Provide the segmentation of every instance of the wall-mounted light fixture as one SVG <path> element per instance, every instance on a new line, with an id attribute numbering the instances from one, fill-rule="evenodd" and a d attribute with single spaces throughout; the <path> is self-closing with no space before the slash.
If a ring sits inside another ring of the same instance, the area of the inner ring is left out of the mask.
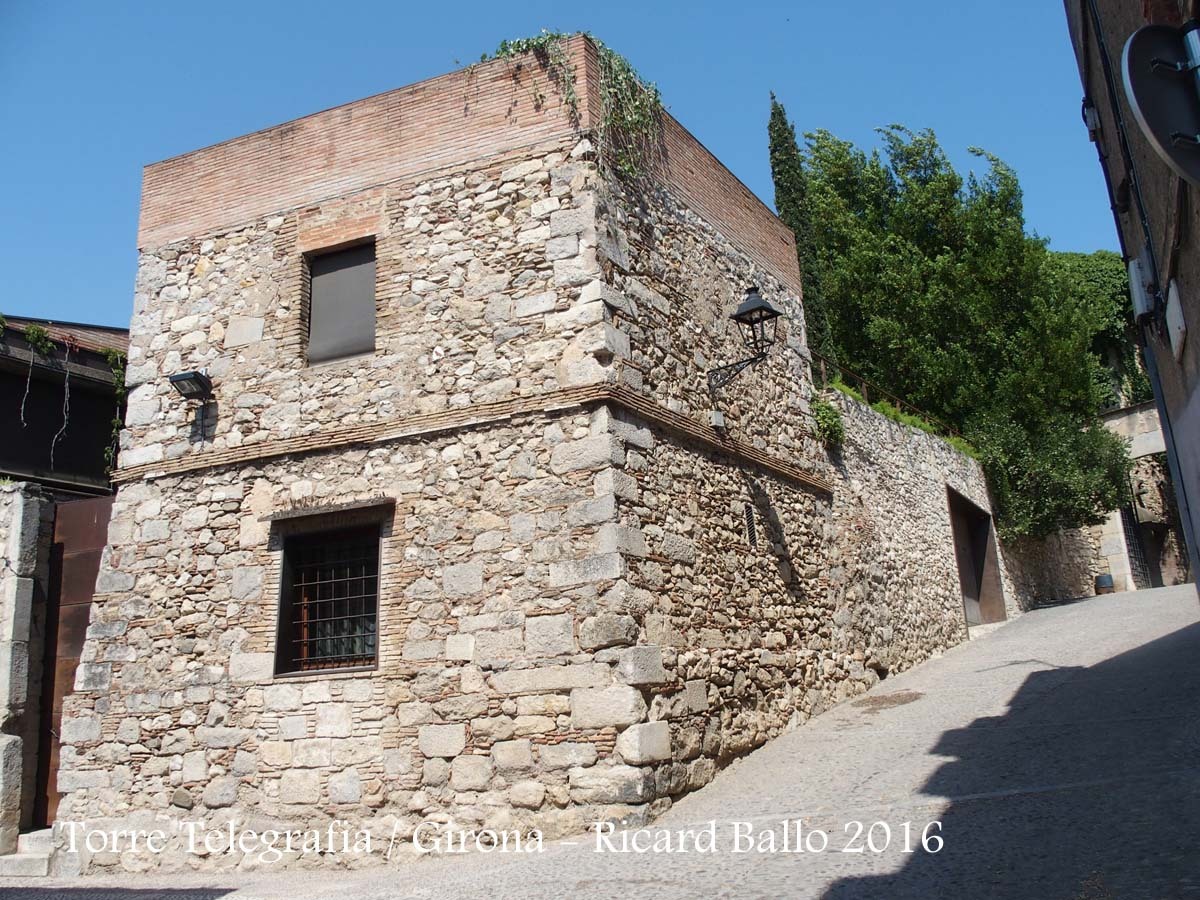
<path id="1" fill-rule="evenodd" d="M 209 402 L 213 396 L 213 387 L 211 378 L 202 371 L 188 371 L 176 374 L 169 377 L 170 384 L 185 400 L 198 402 L 197 422 L 199 439 L 203 443 L 206 427 L 206 412 Z"/>
<path id="2" fill-rule="evenodd" d="M 745 298 L 730 318 L 737 324 L 745 345 L 752 355 L 742 360 L 713 369 L 708 372 L 708 382 L 710 389 L 719 388 L 729 383 L 743 371 L 764 360 L 775 341 L 777 322 L 782 313 L 761 297 L 757 286 L 750 286 Z"/>
<path id="3" fill-rule="evenodd" d="M 212 381 L 208 375 L 201 371 L 187 371 L 170 376 L 169 380 L 173 388 L 185 399 L 204 402 L 212 397 Z"/>

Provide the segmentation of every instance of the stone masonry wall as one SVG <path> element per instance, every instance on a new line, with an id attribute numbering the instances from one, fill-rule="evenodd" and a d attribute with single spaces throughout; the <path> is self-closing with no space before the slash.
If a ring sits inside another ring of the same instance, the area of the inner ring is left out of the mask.
<path id="1" fill-rule="evenodd" d="M 11 483 L 0 485 L 0 854 L 15 852 L 18 831 L 32 822 L 38 752 L 40 700 L 45 623 L 45 595 L 49 571 L 49 554 L 53 527 L 54 503 L 35 484 Z"/>
<path id="2" fill-rule="evenodd" d="M 125 469 L 214 450 L 245 449 L 289 437 L 531 394 L 578 382 L 572 365 L 590 375 L 587 365 L 604 342 L 599 304 L 581 298 L 582 288 L 598 275 L 594 231 L 594 164 L 570 159 L 571 144 L 531 156 L 501 158 L 467 172 L 412 184 L 390 185 L 272 217 L 226 232 L 141 252 L 127 368 L 130 390 L 120 462 Z M 305 253 L 373 235 L 375 241 L 377 326 L 375 354 L 311 366 L 306 363 Z M 215 404 L 202 439 L 194 410 L 179 401 L 165 376 L 193 368 L 206 368 L 215 383 Z"/>
<path id="3" fill-rule="evenodd" d="M 702 214 L 714 192 L 671 189 L 673 175 L 636 191 L 599 173 L 587 138 L 574 135 L 407 180 L 399 179 L 142 250 L 130 354 L 130 399 L 116 501 L 83 658 L 64 713 L 60 818 L 97 827 L 172 828 L 184 821 L 308 829 L 338 819 L 404 841 L 422 821 L 446 828 L 540 829 L 548 836 L 577 832 L 596 818 L 644 822 L 740 752 L 966 637 L 946 500 L 947 484 L 988 508 L 979 467 L 944 444 L 847 404 L 848 446 L 832 459 L 809 433 L 809 380 L 795 252 L 770 214 L 740 198 L 737 216 Z M 396 504 L 383 523 L 378 665 L 373 671 L 273 676 L 284 521 L 277 517 L 384 499 Z M 377 351 L 353 360 L 305 366 L 304 253 L 369 236 L 377 241 Z M 729 315 L 752 282 L 787 313 L 771 358 L 713 396 L 704 373 L 745 353 Z M 256 865 L 250 855 L 188 856 L 178 832 L 170 852 L 86 853 L 69 864 L 85 869 Z M 175 370 L 207 367 L 217 388 L 205 435 L 165 379 Z M 295 854 L 295 865 L 331 865 L 315 853 Z M 711 428 L 709 411 L 723 411 L 728 429 Z"/>
<path id="4" fill-rule="evenodd" d="M 408 837 L 418 822 L 440 814 L 463 827 L 541 827 L 549 834 L 572 832 L 593 818 L 644 814 L 650 792 L 614 757 L 618 729 L 645 718 L 646 708 L 619 649 L 637 637 L 620 618 L 604 614 L 623 569 L 615 520 L 613 465 L 624 458 L 603 410 L 566 416 L 536 416 L 510 427 L 469 431 L 461 435 L 128 485 L 119 493 L 87 647 L 63 735 L 64 820 L 156 826 L 173 821 L 322 824 L 331 817 Z M 263 515 L 304 499 L 316 503 L 383 494 L 396 498 L 396 511 L 384 527 L 377 671 L 272 678 L 280 545 Z M 101 856 L 80 861 L 83 867 L 184 865 L 182 852 L 151 858 Z"/>

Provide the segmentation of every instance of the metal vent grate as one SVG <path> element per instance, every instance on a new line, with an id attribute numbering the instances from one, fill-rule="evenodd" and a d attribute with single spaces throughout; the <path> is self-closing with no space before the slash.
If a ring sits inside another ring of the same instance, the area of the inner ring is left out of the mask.
<path id="1" fill-rule="evenodd" d="M 745 527 L 746 539 L 752 548 L 758 548 L 758 540 L 753 506 L 747 502 L 744 508 Z"/>

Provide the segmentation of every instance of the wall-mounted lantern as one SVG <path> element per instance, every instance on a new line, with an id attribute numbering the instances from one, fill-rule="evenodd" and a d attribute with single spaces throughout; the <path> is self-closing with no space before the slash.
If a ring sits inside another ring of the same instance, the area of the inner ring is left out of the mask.
<path id="1" fill-rule="evenodd" d="M 169 381 L 174 389 L 187 400 L 199 401 L 203 403 L 212 397 L 212 382 L 208 375 L 201 371 L 189 371 L 176 374 L 169 377 Z"/>
<path id="2" fill-rule="evenodd" d="M 186 400 L 199 403 L 196 424 L 198 428 L 199 440 L 203 443 L 206 426 L 206 413 L 209 402 L 213 396 L 213 387 L 211 378 L 202 371 L 188 371 L 169 376 L 170 385 Z"/>
<path id="3" fill-rule="evenodd" d="M 750 286 L 745 298 L 731 317 L 738 327 L 744 343 L 752 355 L 742 360 L 713 369 L 708 372 L 708 382 L 710 389 L 720 388 L 730 382 L 746 369 L 752 367 L 765 359 L 776 338 L 777 319 L 783 314 L 760 296 L 758 286 Z"/>

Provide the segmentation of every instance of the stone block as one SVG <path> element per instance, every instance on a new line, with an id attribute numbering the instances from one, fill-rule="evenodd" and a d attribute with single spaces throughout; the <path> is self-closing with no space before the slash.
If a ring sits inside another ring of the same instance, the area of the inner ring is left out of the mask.
<path id="1" fill-rule="evenodd" d="M 204 789 L 202 796 L 202 801 L 205 806 L 211 809 L 231 807 L 236 801 L 237 797 L 238 779 L 230 776 L 222 776 L 213 779 Z"/>
<path id="2" fill-rule="evenodd" d="M 465 747 L 466 741 L 466 728 L 464 724 L 433 724 L 422 726 L 418 733 L 418 746 L 423 755 L 427 757 L 438 757 L 451 758 L 459 755 Z"/>
<path id="3" fill-rule="evenodd" d="M 630 766 L 621 765 L 570 769 L 569 776 L 571 799 L 579 803 L 642 803 L 653 799 L 651 771 Z"/>
<path id="4" fill-rule="evenodd" d="M 633 644 L 637 640 L 639 631 L 637 623 L 631 616 L 616 614 L 601 614 L 584 620 L 580 628 L 579 643 L 585 650 L 594 650 L 608 647 Z"/>
<path id="5" fill-rule="evenodd" d="M 610 309 L 628 318 L 636 319 L 638 315 L 638 310 L 634 301 L 623 293 L 604 282 L 598 279 L 584 286 L 580 293 L 580 302 L 602 301 Z"/>
<path id="6" fill-rule="evenodd" d="M 630 685 L 614 685 L 606 688 L 586 688 L 573 690 L 571 694 L 572 726 L 578 728 L 601 728 L 609 726 L 623 727 L 644 720 L 647 708 L 640 691 Z"/>
<path id="7" fill-rule="evenodd" d="M 295 686 L 288 684 L 271 684 L 264 689 L 264 704 L 266 709 L 274 711 L 292 710 L 299 709 L 301 705 L 301 690 Z"/>
<path id="8" fill-rule="evenodd" d="M 540 172 L 543 166 L 541 159 L 531 159 L 516 164 L 502 171 L 498 180 L 502 183 L 513 181 L 522 181 L 528 176 Z"/>
<path id="9" fill-rule="evenodd" d="M 485 715 L 488 711 L 489 703 L 487 695 L 483 693 L 478 692 L 451 696 L 434 704 L 434 711 L 437 717 L 444 721 L 451 721 L 468 720 Z"/>
<path id="10" fill-rule="evenodd" d="M 246 652 L 234 651 L 230 657 L 229 669 L 231 682 L 243 684 L 260 682 L 268 680 L 272 677 L 274 668 L 274 655 L 269 652 Z"/>
<path id="11" fill-rule="evenodd" d="M 264 574 L 262 566 L 245 566 L 235 568 L 232 573 L 230 584 L 230 593 L 235 600 L 246 601 L 260 598 L 262 593 Z"/>
<path id="12" fill-rule="evenodd" d="M 462 755 L 453 760 L 451 767 L 450 784 L 453 789 L 463 791 L 480 791 L 486 789 L 492 777 L 492 764 L 489 757 L 478 755 Z"/>
<path id="13" fill-rule="evenodd" d="M 259 755 L 264 764 L 273 768 L 289 768 L 292 764 L 292 743 L 285 741 L 265 741 L 259 744 Z M 187 761 L 185 756 L 185 781 L 198 779 L 188 779 L 187 774 Z"/>
<path id="14" fill-rule="evenodd" d="M 349 737 L 352 731 L 352 722 L 351 705 L 347 703 L 327 703 L 316 707 L 316 728 L 315 732 L 318 737 Z"/>
<path id="15" fill-rule="evenodd" d="M 594 744 L 583 742 L 565 742 L 557 744 L 543 745 L 539 747 L 539 760 L 543 768 L 550 769 L 563 769 L 573 767 L 581 767 L 593 765 L 597 761 L 598 751 Z"/>
<path id="16" fill-rule="evenodd" d="M 598 554 L 619 553 L 632 556 L 641 557 L 647 555 L 647 544 L 643 533 L 640 529 L 612 522 L 604 522 L 597 531 L 594 548 Z"/>
<path id="17" fill-rule="evenodd" d="M 482 588 L 483 582 L 483 566 L 481 562 L 476 561 L 448 566 L 443 570 L 443 588 L 449 596 L 465 596 L 479 592 Z"/>
<path id="18" fill-rule="evenodd" d="M 577 235 L 565 235 L 548 239 L 545 245 L 545 256 L 548 261 L 567 259 L 576 256 L 579 250 L 579 243 Z"/>
<path id="19" fill-rule="evenodd" d="M 567 509 L 564 517 L 567 524 L 574 526 L 582 526 L 609 522 L 615 518 L 616 514 L 615 495 L 610 494 L 582 501 L 570 505 Z"/>
<path id="20" fill-rule="evenodd" d="M 334 804 L 359 804 L 362 794 L 361 777 L 356 769 L 347 769 L 330 775 L 328 784 L 330 802 Z"/>
<path id="21" fill-rule="evenodd" d="M 570 613 L 562 614 L 528 617 L 525 623 L 525 652 L 530 657 L 549 657 L 574 653 L 575 647 L 573 617 Z"/>
<path id="22" fill-rule="evenodd" d="M 555 446 L 551 454 L 550 467 L 555 474 L 564 474 L 568 472 L 583 470 L 601 469 L 624 461 L 623 449 L 611 434 L 600 434 L 561 443 Z"/>
<path id="23" fill-rule="evenodd" d="M 22 757 L 23 742 L 19 736 L 0 734 L 0 854 L 16 853 L 20 822 L 23 762 Z M 62 785 L 60 774 L 59 789 L 66 790 Z"/>
<path id="24" fill-rule="evenodd" d="M 512 670 L 497 673 L 492 676 L 491 682 L 494 689 L 504 694 L 529 693 L 539 693 L 576 688 L 603 685 L 611 682 L 611 671 L 607 665 L 583 664 Z"/>
<path id="25" fill-rule="evenodd" d="M 554 716 L 569 713 L 570 709 L 569 697 L 559 694 L 548 694 L 544 695 L 518 697 L 516 701 L 518 715 L 543 715 Z"/>
<path id="26" fill-rule="evenodd" d="M 548 291 L 517 299 L 514 303 L 513 314 L 518 318 L 550 312 L 556 308 L 557 300 L 557 294 L 553 291 Z"/>
<path id="27" fill-rule="evenodd" d="M 317 768 L 329 766 L 331 761 L 331 740 L 327 738 L 300 739 L 292 745 L 292 765 L 299 768 Z"/>
<path id="28" fill-rule="evenodd" d="M 662 662 L 662 652 L 660 647 L 652 645 L 643 645 L 629 648 L 620 652 L 616 672 L 617 679 L 625 684 L 634 685 L 660 684 L 667 681 L 667 675 Z"/>
<path id="29" fill-rule="evenodd" d="M 485 631 L 476 633 L 474 659 L 480 661 L 487 661 L 499 659 L 512 659 L 524 654 L 523 633 L 521 629 L 515 628 L 501 631 Z"/>
<path id="30" fill-rule="evenodd" d="M 517 770 L 525 770 L 531 768 L 533 763 L 530 740 L 497 741 L 492 747 L 492 755 L 496 769 L 502 772 Z"/>
<path id="31" fill-rule="evenodd" d="M 0 618 L 0 641 L 8 641 L 29 642 L 31 634 L 30 630 L 35 582 L 35 578 L 14 576 L 6 579 L 0 579 L 5 588 L 0 601 L 0 609 L 4 614 Z"/>
<path id="32" fill-rule="evenodd" d="M 232 316 L 225 331 L 224 346 L 228 349 L 254 344 L 262 340 L 264 320 L 260 317 Z"/>
<path id="33" fill-rule="evenodd" d="M 530 735 L 550 733 L 556 730 L 557 724 L 554 718 L 546 716 L 517 716 L 514 720 L 514 734 L 519 735 Z"/>
<path id="34" fill-rule="evenodd" d="M 75 690 L 82 692 L 92 691 L 102 693 L 107 692 L 111 682 L 111 664 L 105 663 L 80 663 L 75 674 Z"/>
<path id="35" fill-rule="evenodd" d="M 61 726 L 61 742 L 65 744 L 78 744 L 99 741 L 101 736 L 101 722 L 99 716 L 89 715 L 75 715 L 70 717 L 64 717 Z"/>
<path id="36" fill-rule="evenodd" d="M 194 807 L 194 800 L 190 792 L 183 788 L 177 788 L 173 793 L 170 801 L 171 805 L 184 809 L 189 810 Z"/>
<path id="37" fill-rule="evenodd" d="M 445 642 L 441 640 L 428 640 L 426 641 L 405 641 L 403 648 L 402 657 L 407 660 L 418 661 L 436 659 L 441 656 L 445 648 Z"/>
<path id="38" fill-rule="evenodd" d="M 538 809 L 544 801 L 546 791 L 545 786 L 536 781 L 523 781 L 515 784 L 509 789 L 507 796 L 512 805 L 518 808 L 533 809 Z"/>
<path id="39" fill-rule="evenodd" d="M 445 759 L 437 758 L 431 758 L 424 761 L 422 768 L 422 785 L 439 786 L 446 784 L 449 779 L 450 765 Z"/>
<path id="40" fill-rule="evenodd" d="M 616 580 L 624 577 L 627 571 L 625 560 L 618 552 L 587 557 L 582 559 L 561 561 L 550 564 L 550 584 L 554 587 L 566 587 L 578 584 L 609 580 Z"/>
<path id="41" fill-rule="evenodd" d="M 674 534 L 667 533 L 662 536 L 661 551 L 664 556 L 677 561 L 689 564 L 695 562 L 697 552 L 695 542 Z"/>
<path id="42" fill-rule="evenodd" d="M 663 720 L 633 725 L 624 730 L 617 738 L 616 749 L 626 764 L 637 765 L 671 759 L 671 745 L 669 724 Z"/>
<path id="43" fill-rule="evenodd" d="M 690 680 L 685 683 L 681 699 L 682 711 L 686 713 L 696 713 L 706 711 L 708 707 L 707 683 L 702 680 Z"/>
<path id="44" fill-rule="evenodd" d="M 445 655 L 448 660 L 459 661 L 470 661 L 474 658 L 475 650 L 475 637 L 470 634 L 458 634 L 447 636 L 445 644 Z"/>
<path id="45" fill-rule="evenodd" d="M 106 788 L 110 786 L 112 778 L 109 772 L 96 769 L 59 769 L 57 785 L 60 793 L 70 793 L 81 789 L 100 788 Z M 0 775 L 0 782 L 4 777 Z"/>
<path id="46" fill-rule="evenodd" d="M 292 740 L 305 737 L 307 733 L 307 717 L 302 715 L 295 715 L 281 718 L 278 725 L 279 737 L 285 740 Z"/>
<path id="47" fill-rule="evenodd" d="M 429 723 L 433 718 L 432 706 L 428 703 L 419 701 L 398 704 L 396 713 L 398 724 L 402 727 L 407 727 Z"/>
<path id="48" fill-rule="evenodd" d="M 319 803 L 321 797 L 320 782 L 320 774 L 318 770 L 291 770 L 283 773 L 280 780 L 279 797 L 281 803 L 294 805 L 315 804 Z"/>

